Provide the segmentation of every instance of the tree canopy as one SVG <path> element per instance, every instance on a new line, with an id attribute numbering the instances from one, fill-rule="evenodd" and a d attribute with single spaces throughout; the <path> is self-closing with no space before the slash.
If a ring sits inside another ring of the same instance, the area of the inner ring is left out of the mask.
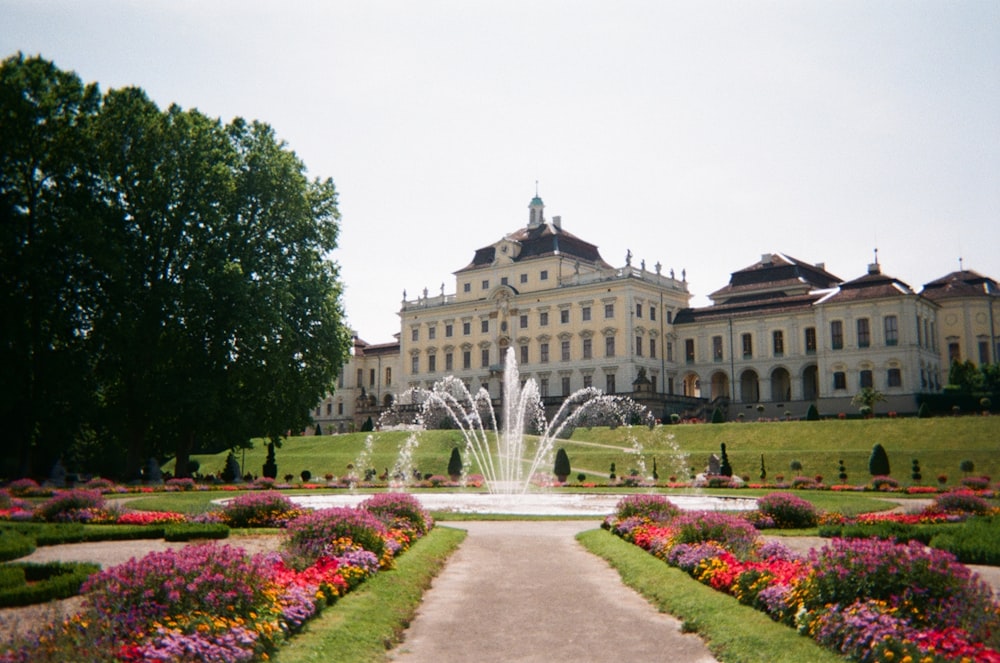
<path id="1" fill-rule="evenodd" d="M 252 436 L 277 437 L 308 425 L 312 408 L 331 387 L 349 351 L 349 335 L 344 325 L 338 267 L 326 257 L 338 244 L 337 192 L 331 180 L 308 179 L 305 166 L 268 125 L 236 118 L 226 125 L 195 110 L 159 109 L 140 88 L 127 88 L 104 93 L 40 58 L 17 55 L 0 63 L 0 270 L 4 319 L 0 332 L 0 359 L 9 370 L 0 405 L 19 454 L 4 475 L 43 474 L 58 457 L 101 473 L 136 478 L 147 457 L 174 454 L 182 473 L 193 450 L 240 446 Z"/>

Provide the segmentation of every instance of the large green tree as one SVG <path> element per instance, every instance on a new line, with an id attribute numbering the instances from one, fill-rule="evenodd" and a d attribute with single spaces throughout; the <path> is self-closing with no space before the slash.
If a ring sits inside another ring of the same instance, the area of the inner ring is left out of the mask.
<path id="1" fill-rule="evenodd" d="M 95 86 L 84 86 L 76 75 L 62 71 L 43 59 L 18 55 L 0 62 L 0 312 L 0 366 L 4 367 L 0 387 L 0 416 L 9 445 L 0 471 L 4 476 L 46 473 L 56 458 L 70 451 L 64 443 L 85 429 L 95 395 L 86 343 L 96 300 L 96 277 L 91 258 L 95 249 L 94 180 L 92 173 L 88 126 L 99 106 L 99 93 Z"/>
<path id="2" fill-rule="evenodd" d="M 66 281 L 74 287 L 48 304 L 49 314 L 67 317 L 60 328 L 79 351 L 85 379 L 73 383 L 77 392 L 64 399 L 71 410 L 93 414 L 85 405 L 95 402 L 101 410 L 67 429 L 76 449 L 116 459 L 115 470 L 129 478 L 137 477 L 147 458 L 175 454 L 182 475 L 192 450 L 244 445 L 252 435 L 265 435 L 273 440 L 307 425 L 311 408 L 331 386 L 347 354 L 349 336 L 344 326 L 338 268 L 327 257 L 337 244 L 336 191 L 331 181 L 308 180 L 304 166 L 266 124 L 235 120 L 227 126 L 194 110 L 160 109 L 139 88 L 116 89 L 103 97 L 77 84 L 50 94 L 55 99 L 70 93 L 89 102 L 73 101 L 62 142 L 81 146 L 64 157 L 73 199 L 65 204 L 73 224 L 52 213 L 43 217 L 43 228 L 69 257 L 51 264 L 30 239 L 8 239 L 7 218 L 34 220 L 39 213 L 28 214 L 31 188 L 10 203 L 7 180 L 18 181 L 20 163 L 3 164 L 4 260 L 8 245 L 32 248 L 19 270 L 4 268 L 4 280 L 31 282 L 22 272 L 40 271 L 35 290 Z M 26 310 L 35 302 L 22 286 L 10 301 Z M 36 347 L 69 348 L 68 340 L 57 337 L 36 341 Z M 25 141 L 23 162 L 38 158 L 39 140 Z M 56 81 L 65 76 L 49 63 L 37 62 Z M 19 381 L 29 387 L 33 373 L 19 368 Z M 4 349 L 19 330 L 4 328 Z M 24 365 L 38 353 L 18 348 Z M 4 90 L 27 88 L 26 82 L 15 80 Z M 82 241 L 67 241 L 69 224 Z M 37 421 L 19 424 L 26 431 L 40 428 Z M 62 181 L 38 187 L 48 195 Z M 3 139 L 14 145 L 17 137 L 4 132 Z M 4 62 L 4 72 L 23 62 Z"/>

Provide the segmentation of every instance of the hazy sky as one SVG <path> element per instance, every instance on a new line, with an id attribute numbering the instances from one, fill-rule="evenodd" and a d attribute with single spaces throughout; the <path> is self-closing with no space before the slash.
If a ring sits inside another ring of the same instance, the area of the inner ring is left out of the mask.
<path id="1" fill-rule="evenodd" d="M 341 233 L 338 251 L 348 322 L 370 343 L 393 340 L 402 293 L 455 291 L 453 272 L 468 264 L 474 251 L 525 225 L 536 180 L 549 217 L 561 215 L 564 229 L 598 246 L 605 260 L 620 267 L 630 249 L 638 261 L 686 271 L 695 306 L 728 282 L 729 274 L 774 251 L 818 263 L 845 280 L 863 275 L 877 245 L 883 270 L 916 287 L 958 269 L 960 255 L 966 268 L 1000 279 L 1000 3 L 995 0 L 722 2 L 501 0 L 275 2 L 179 0 L 0 0 L 0 56 L 38 53 L 106 90 L 131 85 L 142 87 L 162 108 L 173 102 L 227 121 L 237 116 L 268 122 L 308 166 L 311 175 L 334 180 L 340 193 Z"/>

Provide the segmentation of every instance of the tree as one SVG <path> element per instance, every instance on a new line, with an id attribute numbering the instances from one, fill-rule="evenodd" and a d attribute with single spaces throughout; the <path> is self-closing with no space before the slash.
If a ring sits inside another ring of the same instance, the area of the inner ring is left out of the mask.
<path id="1" fill-rule="evenodd" d="M 553 473 L 560 482 L 565 482 L 570 474 L 571 472 L 571 468 L 569 458 L 564 448 L 560 447 L 557 451 L 555 458 Z"/>
<path id="2" fill-rule="evenodd" d="M 458 448 L 454 447 L 452 450 L 448 465 L 448 474 L 453 480 L 457 480 L 463 474 L 463 462 Z"/>
<path id="3" fill-rule="evenodd" d="M 711 423 L 725 423 L 726 420 L 721 408 L 717 407 L 713 410 L 711 421 Z"/>
<path id="4" fill-rule="evenodd" d="M 815 403 L 811 403 L 807 409 L 806 420 L 809 421 L 816 421 L 820 420 L 820 416 L 817 407 Z"/>
<path id="5" fill-rule="evenodd" d="M 869 460 L 869 471 L 872 476 L 886 476 L 890 475 L 890 465 L 888 456 L 885 450 L 881 444 L 876 443 L 873 447 Z"/>
<path id="6" fill-rule="evenodd" d="M 949 369 L 948 384 L 956 388 L 963 393 L 971 393 L 981 391 L 984 387 L 986 383 L 986 377 L 979 367 L 970 360 L 966 360 L 965 362 L 953 361 Z"/>
<path id="7" fill-rule="evenodd" d="M 58 70 L 51 62 L 19 54 L 0 62 L 0 205 L 0 360 L 5 376 L 0 382 L 0 413 L 9 445 L 0 473 L 9 476 L 32 475 L 61 457 L 70 462 L 70 443 L 85 426 L 95 402 L 91 366 L 86 348 L 86 331 L 90 326 L 99 282 L 89 256 L 100 247 L 95 243 L 93 204 L 94 182 L 88 165 L 93 151 L 89 141 L 88 125 L 96 114 L 100 97 L 95 85 L 84 86 L 75 74 Z"/>
<path id="8" fill-rule="evenodd" d="M 870 415 L 874 410 L 875 403 L 885 401 L 885 395 L 881 392 L 871 387 L 863 387 L 852 399 L 852 405 L 856 406 L 866 416 Z"/>

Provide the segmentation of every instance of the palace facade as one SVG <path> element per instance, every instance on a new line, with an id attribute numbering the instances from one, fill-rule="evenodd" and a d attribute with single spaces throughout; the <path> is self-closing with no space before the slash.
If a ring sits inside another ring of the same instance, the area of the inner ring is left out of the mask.
<path id="1" fill-rule="evenodd" d="M 623 268 L 607 264 L 596 246 L 564 230 L 559 216 L 546 220 L 543 201 L 536 196 L 529 205 L 527 225 L 476 251 L 470 263 L 455 272 L 455 292 L 404 298 L 399 313 L 401 324 L 394 343 L 371 345 L 355 337 L 354 349 L 335 390 L 318 405 L 313 418 L 324 433 L 357 431 L 370 416 L 373 421 L 408 388 L 428 388 L 447 375 L 455 375 L 473 391 L 483 388 L 499 401 L 504 357 L 512 348 L 523 379 L 535 379 L 546 407 L 555 408 L 565 397 L 586 386 L 634 398 L 663 419 L 675 414 L 707 418 L 717 406 L 729 417 L 802 417 L 813 402 L 824 416 L 856 411 L 850 401 L 861 388 L 873 387 L 887 396 L 879 411 L 915 412 L 918 394 L 941 391 L 952 360 L 995 363 L 1000 352 L 1000 307 L 994 309 L 1000 290 L 995 280 L 964 269 L 926 284 L 921 292 L 884 273 L 876 260 L 862 276 L 846 281 L 826 271 L 824 264 L 810 264 L 784 254 L 764 254 L 756 263 L 732 273 L 729 284 L 710 295 L 711 305 L 692 309 L 685 274 L 633 264 L 630 253 Z"/>

